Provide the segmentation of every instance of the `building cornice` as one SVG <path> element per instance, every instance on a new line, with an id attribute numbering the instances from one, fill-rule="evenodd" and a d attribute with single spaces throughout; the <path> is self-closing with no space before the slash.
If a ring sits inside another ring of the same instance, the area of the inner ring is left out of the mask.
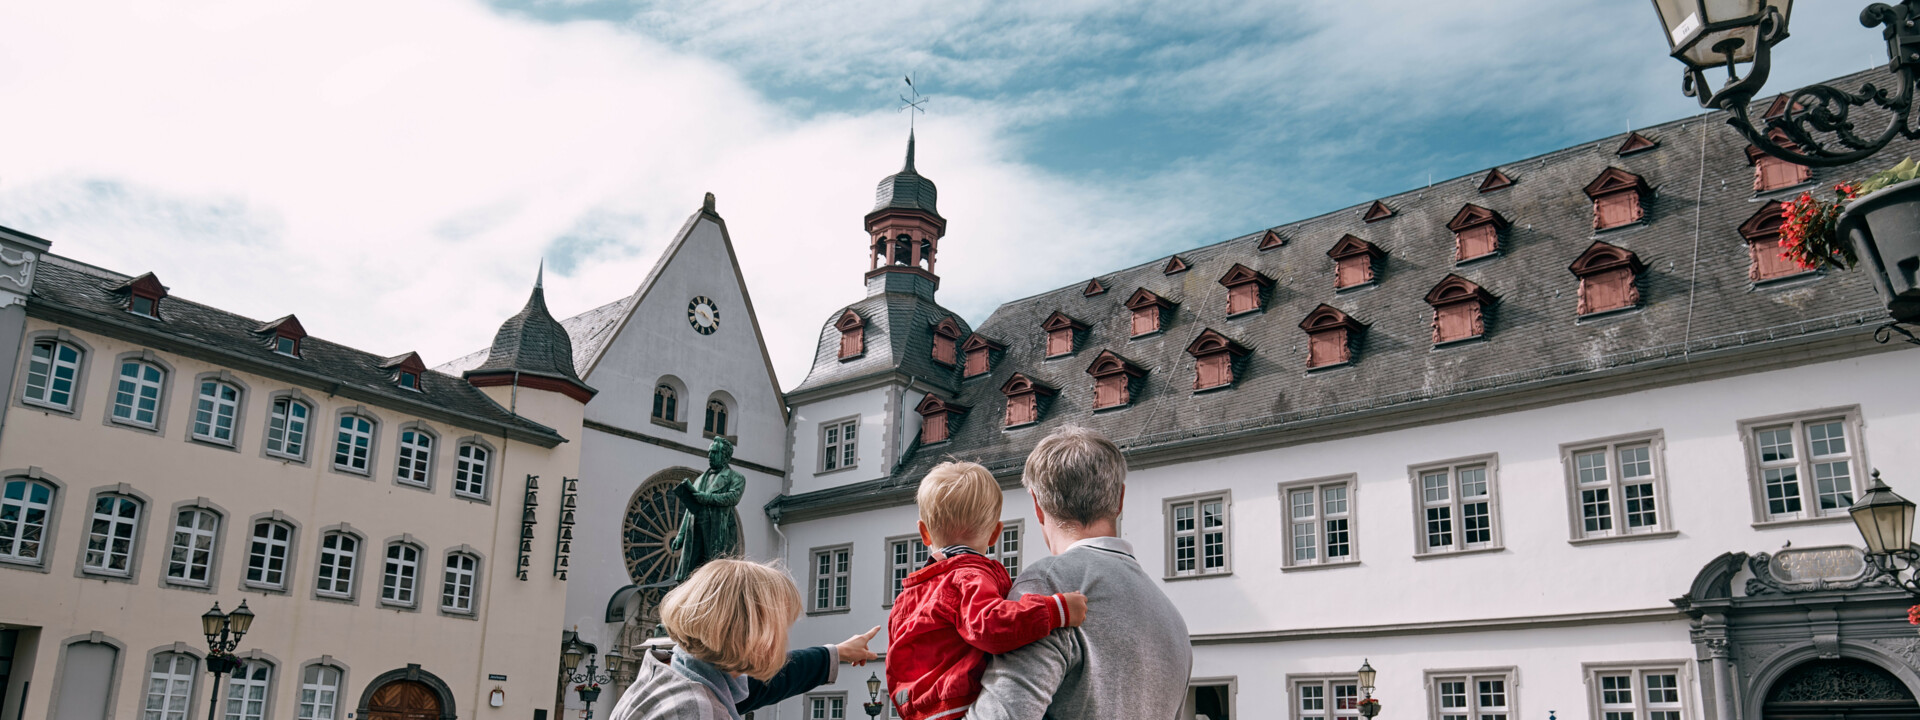
<path id="1" fill-rule="evenodd" d="M 1509 630 L 1529 630 L 1564 627 L 1586 627 L 1606 625 L 1683 621 L 1688 618 L 1674 607 L 1463 620 L 1276 630 L 1233 633 L 1208 633 L 1191 635 L 1193 645 L 1213 645 L 1284 642 L 1295 641 L 1463 633 Z"/>

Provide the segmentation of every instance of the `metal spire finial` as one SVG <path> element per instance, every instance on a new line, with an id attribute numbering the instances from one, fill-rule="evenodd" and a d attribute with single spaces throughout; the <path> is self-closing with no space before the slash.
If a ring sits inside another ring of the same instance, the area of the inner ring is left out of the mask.
<path id="1" fill-rule="evenodd" d="M 905 81 L 909 88 L 911 96 L 905 95 L 899 97 L 904 104 L 896 109 L 896 112 L 910 110 L 910 136 L 915 128 L 915 115 L 925 112 L 924 104 L 929 98 L 924 98 L 918 95 L 917 89 L 914 85 L 911 76 L 905 76 Z"/>
<path id="2" fill-rule="evenodd" d="M 535 289 L 543 289 L 544 273 L 544 258 L 541 258 L 539 264 L 539 268 L 537 272 Z"/>

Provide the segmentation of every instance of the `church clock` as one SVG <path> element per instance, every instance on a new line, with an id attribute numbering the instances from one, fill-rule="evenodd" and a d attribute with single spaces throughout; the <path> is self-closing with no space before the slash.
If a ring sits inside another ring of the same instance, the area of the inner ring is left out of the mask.
<path id="1" fill-rule="evenodd" d="M 720 320 L 719 311 L 716 304 L 710 299 L 704 296 L 696 296 L 688 303 L 688 321 L 691 327 L 697 332 L 704 335 L 710 335 L 718 329 Z"/>

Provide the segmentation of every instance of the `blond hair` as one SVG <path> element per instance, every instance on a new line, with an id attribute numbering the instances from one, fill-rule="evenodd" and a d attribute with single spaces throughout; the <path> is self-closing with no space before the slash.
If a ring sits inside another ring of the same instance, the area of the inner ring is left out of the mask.
<path id="1" fill-rule="evenodd" d="M 951 543 L 973 540 L 990 531 L 1000 517 L 1003 497 L 998 483 L 986 468 L 974 462 L 946 462 L 935 466 L 921 482 L 916 495 L 920 519 L 939 543 Z"/>
<path id="2" fill-rule="evenodd" d="M 1104 519 L 1117 518 L 1121 510 L 1122 488 L 1126 474 L 1126 459 L 1115 444 L 1097 432 L 1083 427 L 1068 425 L 1056 430 L 1038 443 L 1027 459 L 1022 479 L 1023 485 L 1031 491 L 1041 509 L 1063 527 L 1084 526 Z"/>
<path id="3" fill-rule="evenodd" d="M 659 614 L 671 638 L 689 654 L 731 674 L 745 674 L 764 681 L 771 678 L 786 662 L 788 628 L 800 615 L 802 601 L 796 586 L 784 571 L 771 565 L 731 559 L 717 559 L 707 563 L 663 598 Z"/>

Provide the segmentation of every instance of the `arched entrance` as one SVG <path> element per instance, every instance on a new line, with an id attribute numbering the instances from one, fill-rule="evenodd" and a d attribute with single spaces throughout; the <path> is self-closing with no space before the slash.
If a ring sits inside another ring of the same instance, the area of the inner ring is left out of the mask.
<path id="1" fill-rule="evenodd" d="M 1920 706 L 1911 690 L 1897 677 L 1879 666 L 1858 659 L 1840 658 L 1812 660 L 1793 667 L 1780 677 L 1768 691 L 1761 715 L 1766 720 L 1905 720 L 1920 717 Z"/>
<path id="2" fill-rule="evenodd" d="M 359 720 L 456 720 L 454 701 L 450 688 L 435 675 L 422 669 L 418 664 L 409 664 L 406 668 L 389 671 L 378 676 L 369 683 L 361 698 L 355 718 Z"/>

